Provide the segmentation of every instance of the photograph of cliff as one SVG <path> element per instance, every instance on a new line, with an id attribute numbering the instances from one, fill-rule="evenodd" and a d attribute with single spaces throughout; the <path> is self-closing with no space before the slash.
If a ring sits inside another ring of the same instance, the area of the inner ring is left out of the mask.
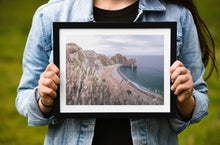
<path id="1" fill-rule="evenodd" d="M 164 105 L 163 88 L 163 37 L 159 35 L 160 36 L 120 36 L 120 38 L 113 36 L 108 36 L 104 35 L 102 36 L 96 36 L 86 38 L 86 36 L 74 38 L 73 42 L 71 38 L 66 44 L 66 104 L 69 105 Z M 151 50 L 145 51 L 147 50 L 146 45 L 151 46 Z M 156 38 L 157 43 L 154 42 Z M 129 41 L 130 38 L 133 41 Z"/>

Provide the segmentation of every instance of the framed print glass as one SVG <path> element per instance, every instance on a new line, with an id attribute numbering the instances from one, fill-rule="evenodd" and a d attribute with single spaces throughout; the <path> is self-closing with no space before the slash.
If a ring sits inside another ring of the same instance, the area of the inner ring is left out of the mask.
<path id="1" fill-rule="evenodd" d="M 70 117 L 75 118 L 84 117 L 88 118 L 93 117 L 97 118 L 102 117 L 171 117 L 175 115 L 175 97 L 173 93 L 170 89 L 171 84 L 170 77 L 169 68 L 176 58 L 176 22 L 155 22 L 133 23 L 85 23 L 63 22 L 53 22 L 54 51 L 54 62 L 60 70 L 60 84 L 55 101 L 55 107 L 54 109 L 56 117 Z"/>

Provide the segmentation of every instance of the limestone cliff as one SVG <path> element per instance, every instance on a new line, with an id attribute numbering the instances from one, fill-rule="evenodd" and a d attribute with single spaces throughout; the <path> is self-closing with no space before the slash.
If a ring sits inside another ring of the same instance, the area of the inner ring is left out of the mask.
<path id="1" fill-rule="evenodd" d="M 66 58 L 67 56 L 66 63 L 66 81 L 67 79 L 66 88 L 67 100 L 67 104 L 101 104 L 102 100 L 92 96 L 100 96 L 100 98 L 102 98 L 109 95 L 110 92 L 109 92 L 108 88 L 104 85 L 102 85 L 102 81 L 99 79 L 103 71 L 103 67 L 104 67 L 103 63 L 104 61 L 107 65 L 113 63 L 109 61 L 108 58 L 102 56 L 98 56 L 94 51 L 83 51 L 80 47 L 73 43 L 69 43 L 68 45 L 67 43 Z"/>

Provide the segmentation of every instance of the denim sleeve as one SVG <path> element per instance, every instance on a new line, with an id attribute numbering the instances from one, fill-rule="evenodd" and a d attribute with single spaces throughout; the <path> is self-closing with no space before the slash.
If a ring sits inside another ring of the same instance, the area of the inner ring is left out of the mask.
<path id="1" fill-rule="evenodd" d="M 187 68 L 191 71 L 191 74 L 193 78 L 194 88 L 193 92 L 193 96 L 195 99 L 195 105 L 191 119 L 187 122 L 183 121 L 183 120 L 177 113 L 177 117 L 174 119 L 170 119 L 170 124 L 174 131 L 178 134 L 182 132 L 186 127 L 193 123 L 198 122 L 209 113 L 207 112 L 209 104 L 207 85 L 206 83 L 203 79 L 203 75 L 205 71 L 204 64 L 203 66 L 199 41 L 196 27 L 194 23 L 193 17 L 189 11 L 185 9 L 184 13 L 181 14 L 185 15 L 181 17 L 182 33 L 182 41 L 179 50 L 180 52 L 178 58 L 184 65 Z"/>
<path id="2" fill-rule="evenodd" d="M 32 26 L 28 37 L 23 56 L 23 73 L 18 87 L 16 100 L 15 102 L 18 112 L 28 120 L 28 125 L 46 125 L 50 123 L 53 119 L 53 117 L 49 118 L 45 118 L 41 112 L 38 106 L 37 101 L 39 99 L 38 88 L 38 82 L 40 75 L 45 69 L 46 67 L 49 63 L 49 57 L 46 52 L 45 49 L 46 43 L 47 43 L 45 30 L 44 29 L 44 25 L 42 19 L 42 15 L 39 11 L 39 9 L 37 10 L 33 18 Z"/>

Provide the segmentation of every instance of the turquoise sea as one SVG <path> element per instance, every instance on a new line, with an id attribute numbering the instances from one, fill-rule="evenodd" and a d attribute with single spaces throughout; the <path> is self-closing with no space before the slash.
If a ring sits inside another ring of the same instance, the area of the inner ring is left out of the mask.
<path id="1" fill-rule="evenodd" d="M 144 89 L 149 89 L 154 92 L 156 92 L 160 94 L 163 94 L 164 90 L 164 57 L 160 55 L 142 55 L 140 56 L 126 56 L 128 59 L 133 58 L 135 58 L 137 62 L 137 68 L 133 68 L 128 66 L 122 66 L 120 67 L 120 71 L 125 77 L 139 86 Z"/>

